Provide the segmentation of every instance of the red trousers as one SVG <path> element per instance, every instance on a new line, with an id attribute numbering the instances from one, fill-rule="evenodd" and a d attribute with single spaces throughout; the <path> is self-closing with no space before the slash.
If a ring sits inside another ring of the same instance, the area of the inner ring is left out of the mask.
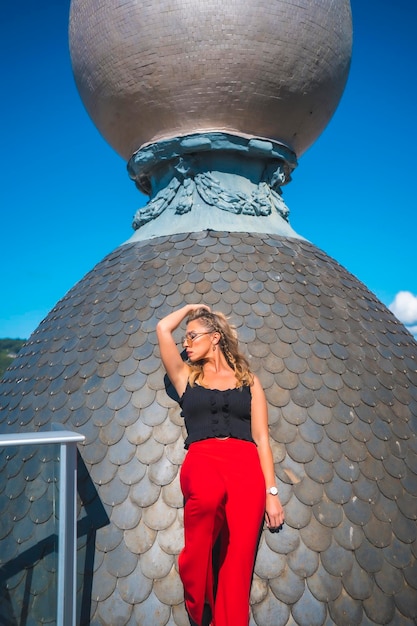
<path id="1" fill-rule="evenodd" d="M 249 626 L 249 600 L 255 553 L 265 509 L 266 492 L 264 479 L 256 446 L 250 442 L 230 438 L 225 440 L 209 439 L 191 444 L 181 469 L 181 487 L 185 499 L 184 518 L 185 546 L 179 557 L 179 571 L 184 587 L 185 601 L 188 613 L 197 624 L 201 626 L 204 604 L 208 603 L 212 608 L 213 626 Z M 220 545 L 216 570 L 213 572 L 213 549 L 218 539 Z"/>

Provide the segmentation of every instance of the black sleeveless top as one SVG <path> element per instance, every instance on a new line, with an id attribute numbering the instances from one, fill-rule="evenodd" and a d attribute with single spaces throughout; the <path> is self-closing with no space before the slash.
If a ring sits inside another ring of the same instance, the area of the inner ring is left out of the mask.
<path id="1" fill-rule="evenodd" d="M 251 432 L 251 392 L 249 386 L 225 390 L 209 389 L 196 384 L 192 387 L 187 382 L 187 387 L 179 403 L 182 410 L 181 414 L 184 418 L 188 436 L 185 441 L 185 448 L 189 447 L 191 443 L 208 438 L 221 437 L 231 437 L 248 441 L 254 442 Z"/>

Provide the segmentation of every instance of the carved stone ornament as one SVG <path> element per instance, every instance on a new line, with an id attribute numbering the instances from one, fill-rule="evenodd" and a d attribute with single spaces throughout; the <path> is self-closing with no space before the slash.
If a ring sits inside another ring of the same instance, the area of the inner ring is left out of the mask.
<path id="1" fill-rule="evenodd" d="M 285 146 L 260 139 L 255 140 L 218 133 L 211 133 L 207 135 L 197 135 L 158 143 L 137 152 L 130 161 L 128 167 L 130 176 L 142 191 L 149 194 L 151 198 L 147 205 L 137 211 L 132 226 L 136 230 L 169 209 L 176 215 L 182 215 L 190 212 L 197 199 L 209 207 L 214 207 L 237 215 L 268 216 L 275 211 L 288 223 L 289 210 L 282 198 L 281 187 L 291 180 L 291 172 L 296 165 L 295 157 Z M 249 156 L 259 172 L 259 180 L 253 180 L 250 188 L 241 184 L 239 160 L 242 155 Z M 225 153 L 232 154 L 235 158 L 233 167 L 227 171 L 227 177 L 223 176 L 221 162 Z"/>

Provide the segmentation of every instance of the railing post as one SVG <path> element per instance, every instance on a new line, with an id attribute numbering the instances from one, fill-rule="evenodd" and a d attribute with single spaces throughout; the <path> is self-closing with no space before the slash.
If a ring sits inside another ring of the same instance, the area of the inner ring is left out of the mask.
<path id="1" fill-rule="evenodd" d="M 76 444 L 63 442 L 60 444 L 59 517 L 58 562 L 57 609 L 57 626 L 75 626 L 76 610 L 76 519 L 77 515 L 76 503 L 77 470 L 76 459 Z"/>

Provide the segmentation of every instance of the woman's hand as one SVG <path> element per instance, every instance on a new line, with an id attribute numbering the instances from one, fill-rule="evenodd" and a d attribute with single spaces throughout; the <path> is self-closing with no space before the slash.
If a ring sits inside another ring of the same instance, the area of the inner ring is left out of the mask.
<path id="1" fill-rule="evenodd" d="M 270 530 L 274 530 L 280 527 L 284 522 L 284 511 L 278 496 L 270 494 L 267 494 L 266 499 L 266 504 L 265 521 L 267 526 Z"/>
<path id="2" fill-rule="evenodd" d="M 188 308 L 188 313 L 190 313 L 192 311 L 200 309 L 204 309 L 210 312 L 211 311 L 210 307 L 204 304 L 200 303 L 196 304 L 192 304 L 186 305 Z"/>

